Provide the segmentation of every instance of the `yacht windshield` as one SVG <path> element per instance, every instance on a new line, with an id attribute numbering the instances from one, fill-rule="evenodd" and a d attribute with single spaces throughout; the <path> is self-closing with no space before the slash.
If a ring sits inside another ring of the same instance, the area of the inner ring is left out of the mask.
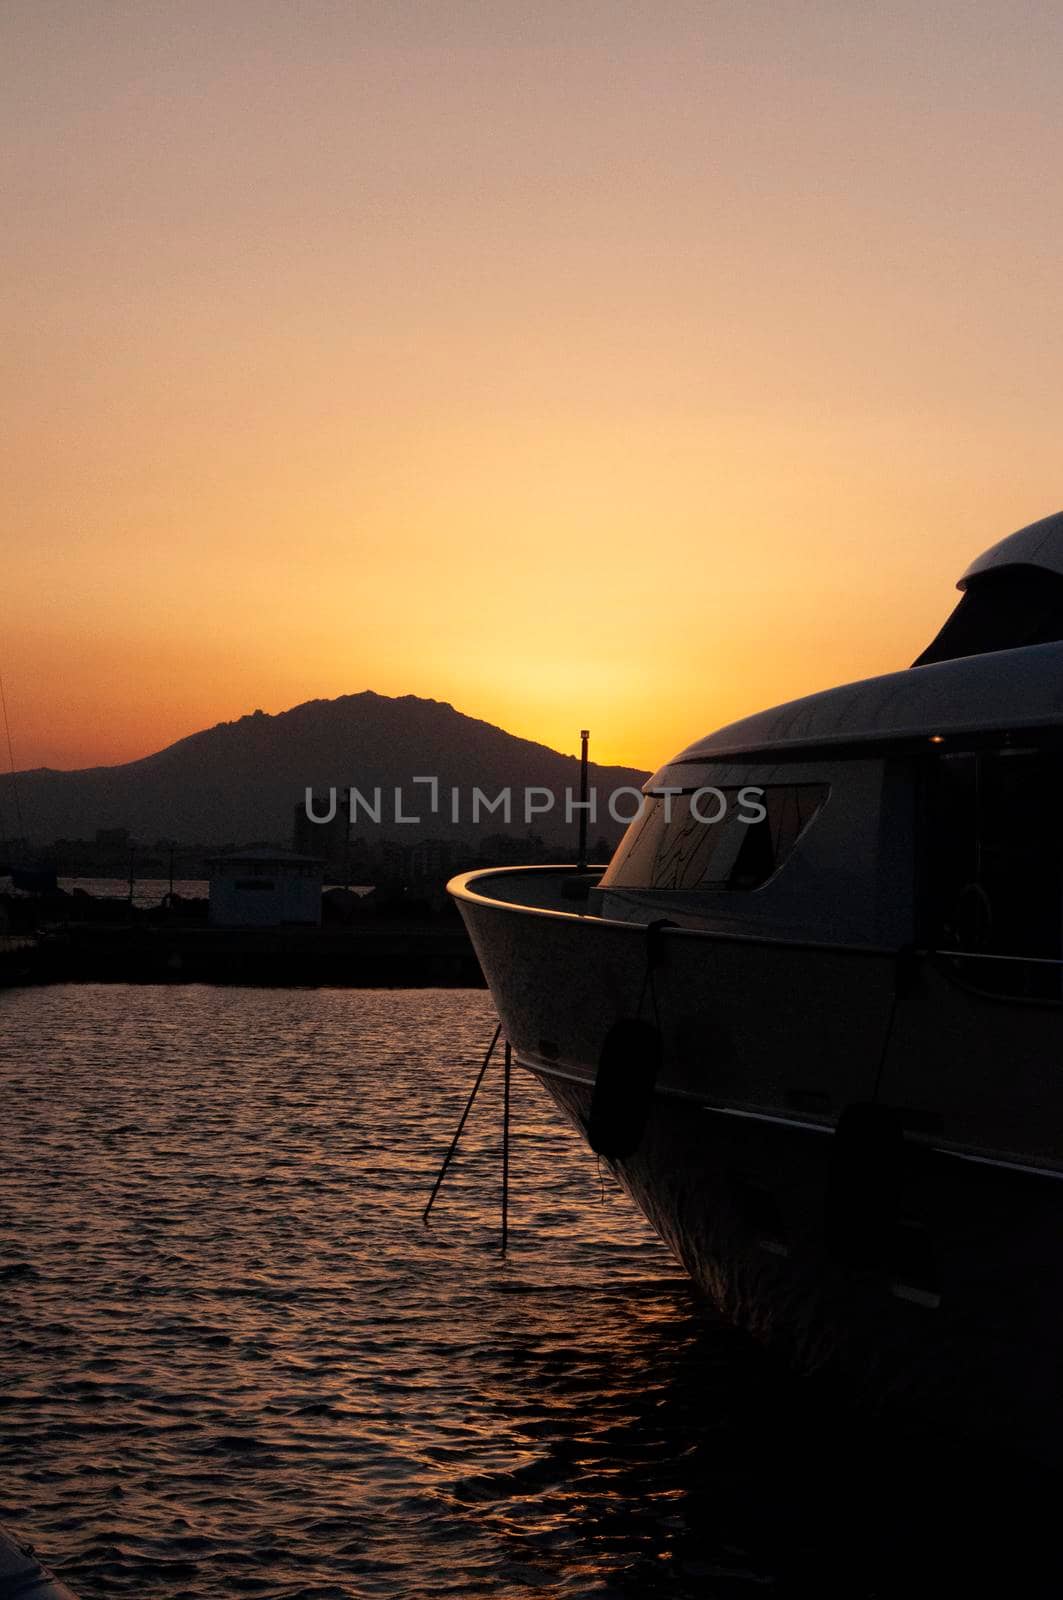
<path id="1" fill-rule="evenodd" d="M 601 883 L 601 887 L 676 889 L 753 890 L 764 884 L 778 870 L 827 797 L 829 785 L 821 783 L 696 789 L 679 794 L 648 796 L 641 815 L 631 823 Z"/>

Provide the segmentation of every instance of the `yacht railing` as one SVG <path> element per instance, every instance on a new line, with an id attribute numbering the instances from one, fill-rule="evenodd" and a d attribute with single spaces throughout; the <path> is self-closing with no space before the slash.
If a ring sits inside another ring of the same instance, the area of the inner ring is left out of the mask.
<path id="1" fill-rule="evenodd" d="M 1063 959 L 1010 954 L 997 952 L 938 949 L 930 952 L 931 956 L 945 963 L 964 986 L 990 996 L 1044 1004 L 1063 1004 Z"/>
<path id="2" fill-rule="evenodd" d="M 995 952 L 975 952 L 951 949 L 935 950 L 929 953 L 935 956 L 985 961 L 992 961 L 1063 968 L 1063 958 L 1041 958 L 1029 956 L 1019 956 Z"/>

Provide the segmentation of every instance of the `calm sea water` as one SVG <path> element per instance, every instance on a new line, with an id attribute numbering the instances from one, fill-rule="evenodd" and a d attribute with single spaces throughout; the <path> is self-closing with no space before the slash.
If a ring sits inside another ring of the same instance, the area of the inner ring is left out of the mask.
<path id="1" fill-rule="evenodd" d="M 1012 1593 L 1055 1593 L 1042 1538 L 1056 1507 L 1042 1479 L 938 1440 L 935 1449 L 859 1436 L 808 1387 L 785 1378 L 703 1307 L 664 1249 L 528 1078 L 514 1081 L 511 1255 L 498 1255 L 500 1084 L 490 1077 L 429 1231 L 420 1210 L 493 1024 L 487 995 L 477 992 L 150 988 L 104 985 L 0 992 L 4 1159 L 0 1187 L 0 1520 L 35 1543 L 84 1600 L 123 1594 L 169 1600 L 242 1595 L 304 1600 L 344 1597 L 721 1597 L 758 1594 L 911 1595 L 1000 1560 Z"/>
<path id="2" fill-rule="evenodd" d="M 130 880 L 126 878 L 58 878 L 59 888 L 69 894 L 79 890 L 95 899 L 130 899 Z M 170 878 L 133 878 L 133 904 L 140 910 L 149 910 L 156 906 L 160 906 L 170 891 Z M 184 899 L 206 899 L 210 891 L 210 882 L 205 878 L 173 878 L 173 891 Z M 369 883 L 354 883 L 351 887 L 355 894 L 371 894 Z M 0 877 L 0 894 L 5 880 Z"/>
<path id="3" fill-rule="evenodd" d="M 68 893 L 78 890 L 93 897 L 125 900 L 129 898 L 129 879 L 90 877 L 58 877 L 58 887 Z M 170 891 L 169 878 L 139 878 L 134 879 L 132 902 L 138 909 L 149 909 L 159 906 Z M 207 879 L 174 878 L 173 883 L 174 892 L 183 899 L 208 898 L 210 885 Z M 354 885 L 353 889 L 356 894 L 371 893 L 370 886 Z M 4 880 L 0 879 L 0 893 L 3 889 Z"/>
<path id="4" fill-rule="evenodd" d="M 79 890 L 96 898 L 129 899 L 129 879 L 92 877 L 59 877 L 57 886 L 68 893 Z M 170 892 L 169 878 L 135 878 L 132 893 L 132 903 L 141 910 L 157 907 Z M 174 892 L 183 898 L 207 898 L 209 891 L 209 880 L 174 878 Z"/>

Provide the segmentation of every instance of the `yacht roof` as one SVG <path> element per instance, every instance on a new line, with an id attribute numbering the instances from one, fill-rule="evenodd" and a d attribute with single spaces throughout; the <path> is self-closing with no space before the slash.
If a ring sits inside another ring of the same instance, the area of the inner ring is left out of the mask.
<path id="1" fill-rule="evenodd" d="M 1029 566 L 1063 575 L 1063 512 L 1058 512 L 1029 525 L 1010 535 L 985 551 L 970 564 L 956 586 L 964 591 L 971 581 L 987 573 L 1017 566 Z"/>
<path id="2" fill-rule="evenodd" d="M 670 764 L 762 754 L 768 756 L 814 748 L 1025 728 L 1063 727 L 1063 642 L 1052 642 L 914 667 L 820 692 L 761 712 L 731 724 L 685 748 Z M 664 780 L 659 774 L 647 784 L 647 789 Z"/>

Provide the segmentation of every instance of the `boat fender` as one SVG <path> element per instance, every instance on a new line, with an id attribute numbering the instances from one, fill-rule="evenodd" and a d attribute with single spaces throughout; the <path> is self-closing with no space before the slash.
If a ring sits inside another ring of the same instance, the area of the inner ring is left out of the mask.
<path id="1" fill-rule="evenodd" d="M 676 928 L 678 924 L 668 918 L 659 918 L 646 925 L 647 971 L 647 980 L 651 980 L 654 972 L 662 963 L 665 951 L 663 936 L 666 931 Z M 640 1012 L 643 1003 L 640 999 Z"/>
<path id="2" fill-rule="evenodd" d="M 957 896 L 954 917 L 955 937 L 960 948 L 976 951 L 987 950 L 991 947 L 994 919 L 992 902 L 983 885 L 977 882 L 970 882 L 964 885 Z"/>
<path id="3" fill-rule="evenodd" d="M 595 1152 L 612 1160 L 632 1156 L 639 1147 L 648 1124 L 661 1057 L 661 1039 L 657 1028 L 644 1019 L 628 1017 L 614 1021 L 606 1035 L 598 1062 L 587 1130 L 588 1143 Z"/>
<path id="4" fill-rule="evenodd" d="M 827 1184 L 825 1226 L 827 1248 L 834 1259 L 849 1267 L 883 1268 L 890 1258 L 898 1221 L 904 1136 L 901 1118 L 892 1107 L 863 1103 L 849 1105 L 841 1114 L 833 1138 Z"/>

